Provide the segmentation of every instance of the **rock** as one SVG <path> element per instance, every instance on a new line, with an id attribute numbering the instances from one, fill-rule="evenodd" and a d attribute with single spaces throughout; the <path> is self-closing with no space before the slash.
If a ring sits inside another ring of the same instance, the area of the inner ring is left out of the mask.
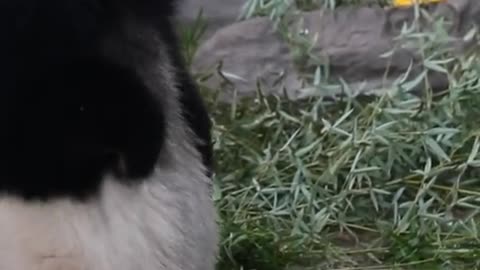
<path id="1" fill-rule="evenodd" d="M 331 77 L 335 80 L 341 78 L 346 81 L 354 94 L 372 94 L 389 87 L 408 70 L 413 62 L 413 68 L 409 78 L 414 78 L 421 72 L 420 59 L 414 48 L 397 50 L 390 58 L 379 57 L 396 46 L 395 38 L 399 33 L 404 22 L 411 22 L 413 18 L 413 8 L 348 7 L 332 10 L 320 10 L 304 13 L 304 28 L 308 30 L 310 36 L 317 33 L 319 37 L 312 52 L 329 60 Z M 229 79 L 230 90 L 235 89 L 240 96 L 251 95 L 256 91 L 258 79 L 262 83 L 264 92 L 271 93 L 285 90 L 289 98 L 295 99 L 304 96 L 302 74 L 295 66 L 293 56 L 286 41 L 274 30 L 268 18 L 255 18 L 221 28 L 200 46 L 194 58 L 193 69 L 197 74 L 213 68 L 222 61 L 223 77 L 216 73 L 205 84 L 213 88 L 218 88 L 220 84 L 225 83 L 224 76 Z M 468 31 L 472 25 L 478 25 L 480 18 L 480 0 L 451 0 L 447 3 L 429 6 L 428 10 L 435 16 L 442 16 L 451 22 L 450 33 L 453 37 L 460 37 Z M 430 72 L 429 81 L 434 90 L 443 90 L 448 87 L 448 80 L 445 75 L 437 72 Z M 452 46 L 460 52 L 465 49 L 465 43 L 458 39 Z M 230 102 L 233 96 L 231 91 L 224 91 L 220 97 Z M 427 28 L 431 25 L 425 19 L 422 25 Z M 339 94 L 342 89 L 338 89 L 332 94 Z M 279 80 L 279 74 L 283 74 L 283 80 Z M 419 84 L 417 90 L 424 86 Z M 385 74 L 388 66 L 388 75 Z"/>
<path id="2" fill-rule="evenodd" d="M 282 74 L 286 77 L 281 81 L 286 89 L 298 89 L 300 86 L 288 47 L 281 37 L 273 28 L 269 20 L 262 18 L 255 18 L 239 23 L 225 27 L 216 32 L 212 38 L 203 43 L 196 53 L 192 66 L 193 70 L 198 73 L 207 69 L 215 69 L 219 62 L 223 62 L 223 76 L 215 74 L 208 82 L 211 87 L 216 88 L 223 80 L 225 76 L 238 92 L 239 97 L 249 95 L 256 89 L 257 79 L 269 86 L 265 89 L 280 88 L 282 87 L 273 87 Z M 230 100 L 233 98 L 233 92 L 228 90 L 228 84 L 226 90 L 220 98 Z"/>

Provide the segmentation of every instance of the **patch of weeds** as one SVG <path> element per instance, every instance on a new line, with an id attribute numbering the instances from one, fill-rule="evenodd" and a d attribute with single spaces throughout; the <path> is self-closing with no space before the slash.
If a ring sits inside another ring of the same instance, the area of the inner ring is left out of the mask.
<path id="1" fill-rule="evenodd" d="M 478 269 L 480 260 L 480 124 L 478 120 L 480 99 L 480 58 L 478 48 L 462 56 L 454 55 L 444 46 L 450 39 L 436 24 L 432 32 L 418 32 L 416 27 L 404 28 L 401 37 L 408 45 L 419 47 L 423 70 L 414 78 L 401 78 L 381 95 L 362 99 L 348 94 L 348 86 L 327 80 L 319 67 L 306 82 L 310 98 L 295 103 L 278 96 L 265 97 L 260 86 L 256 95 L 230 105 L 219 103 L 211 89 L 203 89 L 212 114 L 217 170 L 215 176 L 215 200 L 220 214 L 222 227 L 222 252 L 218 268 L 250 270 L 291 269 L 297 265 L 311 269 Z M 437 93 L 430 87 L 427 74 L 434 71 L 445 74 L 450 80 L 449 88 Z M 323 91 L 328 87 L 346 88 L 345 98 L 338 100 L 327 100 Z M 396 48 L 381 57 L 387 57 L 406 44 L 399 42 Z M 288 10 L 279 5 L 277 10 Z M 308 51 L 309 45 L 301 48 Z"/>
<path id="2" fill-rule="evenodd" d="M 181 42 L 183 55 L 187 65 L 190 66 L 192 63 L 195 53 L 198 48 L 200 41 L 207 28 L 207 25 L 203 17 L 203 12 L 200 10 L 194 23 L 190 26 L 181 25 L 178 30 L 180 34 L 180 38 Z"/>

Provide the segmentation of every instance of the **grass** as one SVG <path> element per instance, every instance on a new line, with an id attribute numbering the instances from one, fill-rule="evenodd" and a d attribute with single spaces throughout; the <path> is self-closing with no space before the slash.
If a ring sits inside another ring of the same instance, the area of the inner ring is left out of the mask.
<path id="1" fill-rule="evenodd" d="M 480 172 L 480 108 L 480 62 L 477 48 L 461 56 L 456 56 L 444 46 L 449 40 L 439 22 L 431 33 L 419 32 L 416 26 L 406 27 L 399 46 L 416 45 L 423 58 L 424 73 L 409 81 L 401 79 L 382 96 L 354 97 L 348 94 L 348 86 L 328 79 L 324 74 L 325 66 L 315 60 L 309 63 L 315 67 L 313 74 L 305 74 L 306 89 L 313 97 L 294 103 L 280 96 L 264 96 L 259 85 L 257 95 L 230 105 L 218 102 L 215 93 L 223 89 L 207 89 L 199 82 L 212 115 L 217 167 L 214 196 L 221 218 L 223 239 L 219 270 L 234 269 L 332 269 L 480 269 Z M 297 7 L 290 1 L 271 0 L 267 6 L 254 6 L 251 14 L 263 14 L 278 22 L 280 32 L 306 56 L 312 58 L 302 40 L 286 26 L 288 12 L 310 7 L 311 1 L 304 1 Z M 450 87 L 441 93 L 433 93 L 425 79 L 428 72 L 443 72 L 450 77 Z M 183 29 L 186 58 L 191 57 L 198 43 L 200 29 Z M 333 102 L 322 96 L 322 90 L 331 87 L 340 87 L 346 91 L 346 96 Z M 408 91 L 417 85 L 423 85 L 423 92 L 414 94 Z"/>

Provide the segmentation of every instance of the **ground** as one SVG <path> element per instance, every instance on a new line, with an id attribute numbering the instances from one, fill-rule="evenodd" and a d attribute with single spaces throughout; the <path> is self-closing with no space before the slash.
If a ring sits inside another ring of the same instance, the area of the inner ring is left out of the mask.
<path id="1" fill-rule="evenodd" d="M 259 85 L 256 95 L 231 104 L 219 102 L 216 93 L 224 88 L 211 89 L 202 84 L 205 74 L 196 74 L 212 116 L 216 161 L 215 188 L 214 197 L 220 214 L 223 231 L 222 252 L 218 269 L 267 269 L 476 269 L 480 267 L 480 239 L 478 234 L 480 202 L 480 181 L 478 168 L 480 164 L 480 112 L 478 104 L 480 100 L 480 72 L 478 48 L 459 55 L 444 49 L 441 30 L 433 29 L 436 34 L 412 31 L 410 35 L 419 41 L 424 71 L 411 80 L 400 82 L 382 95 L 366 97 L 345 96 L 339 99 L 325 99 L 321 94 L 322 86 L 341 86 L 342 82 L 325 80 L 323 66 L 312 72 L 309 87 L 320 93 L 304 100 L 291 101 L 280 95 L 263 95 L 264 89 Z M 200 24 L 195 28 L 184 29 L 182 33 L 187 60 L 191 60 L 198 45 Z M 433 91 L 426 79 L 429 69 L 449 75 L 449 86 L 442 91 Z M 270 0 L 268 5 L 254 9 L 276 20 L 278 8 L 284 1 Z M 312 8 L 313 1 L 299 1 L 295 8 Z M 422 90 L 414 94 L 407 92 L 413 85 L 423 85 Z"/>

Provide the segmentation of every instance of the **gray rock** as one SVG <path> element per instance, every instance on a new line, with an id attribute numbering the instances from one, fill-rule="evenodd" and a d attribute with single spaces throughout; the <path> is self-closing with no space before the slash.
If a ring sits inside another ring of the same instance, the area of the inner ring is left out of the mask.
<path id="1" fill-rule="evenodd" d="M 256 18 L 228 26 L 223 28 L 216 32 L 213 37 L 203 43 L 196 53 L 192 66 L 193 70 L 198 73 L 207 70 L 216 70 L 217 65 L 222 61 L 222 76 L 215 72 L 213 77 L 206 84 L 214 88 L 223 82 L 225 91 L 221 97 L 230 100 L 233 96 L 233 89 L 237 90 L 240 97 L 251 94 L 256 88 L 257 80 L 269 86 L 266 89 L 278 88 L 275 83 L 282 75 L 286 76 L 280 81 L 287 90 L 298 89 L 300 86 L 289 49 L 278 33 L 273 28 L 269 21 L 263 18 Z"/>
<path id="2" fill-rule="evenodd" d="M 399 33 L 404 22 L 411 22 L 413 18 L 413 9 L 393 8 L 385 9 L 377 7 L 345 7 L 334 11 L 326 10 L 313 11 L 303 14 L 304 22 L 303 28 L 308 30 L 310 36 L 317 33 L 319 37 L 312 52 L 327 59 L 330 65 L 331 79 L 343 78 L 348 84 L 353 94 L 372 94 L 389 87 L 413 65 L 409 78 L 413 78 L 421 72 L 420 61 L 415 48 L 398 49 L 390 58 L 380 57 L 384 53 L 392 49 L 396 44 L 395 38 Z M 240 96 L 250 95 L 255 92 L 259 80 L 264 91 L 268 93 L 286 90 L 289 98 L 295 99 L 303 96 L 303 74 L 296 67 L 288 43 L 275 31 L 267 18 L 256 18 L 227 26 L 218 30 L 214 35 L 201 45 L 194 59 L 193 68 L 194 72 L 200 73 L 213 69 L 221 62 L 223 74 L 216 72 L 205 84 L 216 89 L 228 79 L 228 89 L 237 91 Z M 427 9 L 435 16 L 444 16 L 451 24 L 449 30 L 452 37 L 460 37 L 468 31 L 472 25 L 478 25 L 480 18 L 480 0 L 451 0 L 445 4 L 433 5 Z M 435 90 L 442 90 L 448 87 L 448 80 L 442 73 L 429 72 L 429 82 Z M 459 39 L 451 45 L 460 52 L 465 49 L 465 43 Z M 232 100 L 232 91 L 227 90 L 221 94 L 224 100 Z M 425 18 L 422 24 L 425 28 L 431 27 Z M 339 94 L 342 89 L 337 89 L 332 94 Z M 279 75 L 283 75 L 283 80 L 279 80 Z"/>

